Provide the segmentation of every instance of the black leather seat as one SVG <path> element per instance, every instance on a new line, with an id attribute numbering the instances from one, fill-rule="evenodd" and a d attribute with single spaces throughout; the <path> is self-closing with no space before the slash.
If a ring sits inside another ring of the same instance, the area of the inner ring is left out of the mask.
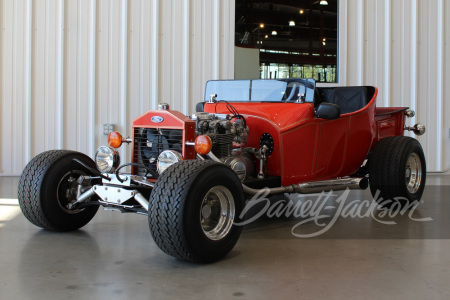
<path id="1" fill-rule="evenodd" d="M 316 98 L 319 98 L 318 103 L 324 102 L 331 103 L 335 104 L 339 106 L 342 114 L 354 112 L 361 109 L 367 105 L 370 100 L 368 96 L 368 92 L 367 87 L 361 86 L 354 87 L 344 87 L 322 88 L 317 88 Z"/>

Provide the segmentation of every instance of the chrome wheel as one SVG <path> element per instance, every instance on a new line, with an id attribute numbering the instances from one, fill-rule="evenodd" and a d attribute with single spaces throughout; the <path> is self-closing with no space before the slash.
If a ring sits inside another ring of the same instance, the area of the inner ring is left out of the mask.
<path id="1" fill-rule="evenodd" d="M 408 192 L 412 194 L 416 193 L 419 189 L 421 187 L 422 177 L 422 164 L 419 156 L 415 153 L 411 153 L 407 160 L 406 166 L 405 179 L 407 187 Z"/>
<path id="2" fill-rule="evenodd" d="M 215 186 L 208 191 L 205 196 L 200 207 L 200 220 L 202 229 L 205 235 L 212 240 L 220 240 L 227 236 L 231 229 L 233 224 L 235 213 L 235 205 L 232 193 L 224 186 Z"/>
<path id="3" fill-rule="evenodd" d="M 65 212 L 71 214 L 75 214 L 80 212 L 84 209 L 73 210 L 69 209 L 70 204 L 76 202 L 77 198 L 78 186 L 77 180 L 80 176 L 85 175 L 83 172 L 77 171 L 70 171 L 63 176 L 59 182 L 57 188 L 57 197 L 58 203 L 61 209 Z"/>
<path id="4" fill-rule="evenodd" d="M 206 263 L 214 262 L 222 258 L 230 252 L 237 242 L 243 227 L 235 225 L 235 218 L 240 221 L 239 217 L 244 207 L 245 199 L 242 184 L 235 172 L 225 165 L 208 160 L 185 160 L 168 167 L 158 178 L 150 196 L 148 217 L 150 232 L 157 246 L 167 254 L 183 260 Z"/>

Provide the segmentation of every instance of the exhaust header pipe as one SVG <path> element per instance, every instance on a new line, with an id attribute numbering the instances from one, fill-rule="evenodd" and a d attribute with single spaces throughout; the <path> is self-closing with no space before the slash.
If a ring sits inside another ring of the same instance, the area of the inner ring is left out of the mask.
<path id="1" fill-rule="evenodd" d="M 270 195 L 285 193 L 302 193 L 300 194 L 316 193 L 349 189 L 366 189 L 368 186 L 368 179 L 364 177 L 360 178 L 356 178 L 346 178 L 331 180 L 310 182 L 298 184 L 294 184 L 289 186 L 274 188 L 269 188 L 268 190 Z M 253 189 L 243 184 L 243 188 L 245 193 L 254 195 L 266 189 Z"/>

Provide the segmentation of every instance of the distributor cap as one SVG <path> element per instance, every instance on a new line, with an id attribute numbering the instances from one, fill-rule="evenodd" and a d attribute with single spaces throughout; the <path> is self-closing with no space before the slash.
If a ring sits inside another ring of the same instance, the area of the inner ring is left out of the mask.
<path id="1" fill-rule="evenodd" d="M 260 148 L 263 148 L 263 146 L 266 146 L 268 149 L 266 153 L 267 156 L 271 155 L 274 149 L 274 142 L 272 136 L 268 133 L 264 133 L 260 138 Z"/>

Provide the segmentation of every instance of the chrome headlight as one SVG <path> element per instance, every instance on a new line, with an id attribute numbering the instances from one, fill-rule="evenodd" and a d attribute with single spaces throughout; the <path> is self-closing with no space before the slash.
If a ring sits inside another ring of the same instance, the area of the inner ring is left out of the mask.
<path id="1" fill-rule="evenodd" d="M 105 173 L 114 172 L 119 165 L 120 163 L 120 157 L 118 152 L 112 148 L 106 146 L 102 146 L 98 148 L 98 149 L 95 156 L 95 162 L 98 170 Z"/>
<path id="2" fill-rule="evenodd" d="M 173 164 L 183 160 L 182 156 L 179 152 L 172 150 L 165 150 L 159 155 L 157 163 L 157 170 L 159 174 L 161 174 L 169 167 Z"/>

